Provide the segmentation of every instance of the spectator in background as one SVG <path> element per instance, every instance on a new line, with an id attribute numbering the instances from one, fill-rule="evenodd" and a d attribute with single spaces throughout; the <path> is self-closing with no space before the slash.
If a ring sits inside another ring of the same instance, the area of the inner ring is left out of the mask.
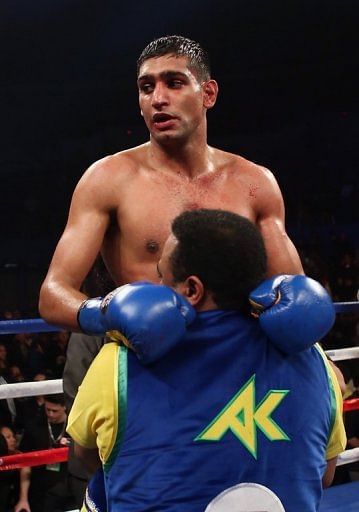
<path id="1" fill-rule="evenodd" d="M 12 475 L 10 475 L 8 471 L 0 471 L 0 512 L 8 512 L 10 504 L 10 499 L 12 488 Z M 8 445 L 6 440 L 4 436 L 0 433 L 0 456 L 4 456 L 8 455 Z"/>
<path id="2" fill-rule="evenodd" d="M 7 443 L 9 456 L 13 454 L 18 453 L 17 446 L 17 442 L 15 432 L 11 427 L 4 425 L 0 428 L 0 433 L 2 434 L 6 441 Z"/>
<path id="3" fill-rule="evenodd" d="M 22 371 L 19 366 L 15 365 L 13 365 L 9 367 L 9 380 L 11 383 L 15 383 L 24 382 L 25 379 L 23 374 Z"/>
<path id="4" fill-rule="evenodd" d="M 4 376 L 4 378 L 8 378 L 9 374 L 9 370 L 8 353 L 6 345 L 4 343 L 0 343 L 0 374 Z"/>
<path id="5" fill-rule="evenodd" d="M 17 430 L 23 432 L 26 427 L 28 423 L 33 423 L 34 421 L 41 420 L 42 417 L 45 422 L 45 416 L 46 418 L 44 407 L 45 398 L 42 394 L 37 396 L 29 397 L 17 399 L 17 409 L 18 413 L 17 415 L 16 426 Z M 34 376 L 33 381 L 36 382 L 47 380 L 52 378 L 52 373 L 48 371 L 44 372 L 40 372 Z"/>
<path id="6" fill-rule="evenodd" d="M 27 512 L 60 512 L 74 507 L 74 503 L 67 489 L 67 462 L 49 464 L 45 466 L 36 466 L 27 469 L 21 480 L 19 501 L 14 509 L 18 512 L 23 509 Z M 66 446 L 68 442 L 65 431 L 67 416 L 65 410 L 63 393 L 57 395 L 49 395 L 44 397 L 44 405 L 45 415 L 40 415 L 26 425 L 23 439 L 21 443 L 21 448 L 24 452 L 41 450 Z"/>
<path id="7" fill-rule="evenodd" d="M 42 372 L 44 368 L 48 368 L 48 363 L 46 351 L 47 347 L 47 341 L 45 342 L 42 337 L 35 336 L 30 347 L 26 362 L 26 369 L 28 377 L 31 379 L 39 372 Z"/>
<path id="8" fill-rule="evenodd" d="M 15 402 L 13 398 L 9 398 L 0 400 L 0 423 L 8 425 L 14 425 L 16 419 L 17 413 Z M 7 382 L 0 372 L 0 385 L 6 385 Z"/>
<path id="9" fill-rule="evenodd" d="M 8 512 L 12 511 L 17 499 L 19 488 L 19 470 L 0 471 L 0 512 Z M 0 428 L 0 455 L 12 455 L 18 453 L 16 436 L 14 430 L 8 426 L 2 425 Z"/>
<path id="10" fill-rule="evenodd" d="M 61 331 L 53 334 L 49 348 L 48 356 L 49 366 L 54 374 L 55 378 L 61 378 L 63 374 L 64 366 L 65 366 L 67 349 L 69 338 L 69 333 L 65 331 Z"/>

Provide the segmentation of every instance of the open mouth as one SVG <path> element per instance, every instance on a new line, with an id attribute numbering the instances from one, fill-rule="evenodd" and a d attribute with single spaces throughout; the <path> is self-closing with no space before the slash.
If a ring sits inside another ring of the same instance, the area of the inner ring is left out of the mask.
<path id="1" fill-rule="evenodd" d="M 174 117 L 169 114 L 160 112 L 159 113 L 155 113 L 153 116 L 153 121 L 156 123 L 163 123 L 174 119 Z"/>
<path id="2" fill-rule="evenodd" d="M 164 131 L 172 129 L 176 123 L 176 117 L 173 116 L 169 114 L 161 112 L 158 112 L 153 115 L 152 120 L 153 118 L 153 124 L 154 128 L 160 131 Z"/>

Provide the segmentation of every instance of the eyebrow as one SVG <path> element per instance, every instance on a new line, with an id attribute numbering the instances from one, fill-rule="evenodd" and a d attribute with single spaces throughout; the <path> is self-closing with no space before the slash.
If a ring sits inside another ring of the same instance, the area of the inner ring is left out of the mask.
<path id="1" fill-rule="evenodd" d="M 181 77 L 187 79 L 188 79 L 188 75 L 180 71 L 170 70 L 166 70 L 161 72 L 158 76 L 162 79 L 167 79 L 177 77 Z M 140 75 L 137 80 L 137 83 L 141 82 L 145 80 L 153 79 L 156 76 L 153 74 L 143 74 L 145 75 Z"/>

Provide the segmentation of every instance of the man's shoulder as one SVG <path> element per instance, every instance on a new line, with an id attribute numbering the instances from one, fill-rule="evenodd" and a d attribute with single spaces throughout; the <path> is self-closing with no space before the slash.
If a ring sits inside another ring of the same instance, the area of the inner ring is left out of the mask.
<path id="1" fill-rule="evenodd" d="M 112 180 L 115 177 L 120 177 L 128 178 L 129 175 L 137 173 L 141 165 L 141 161 L 144 157 L 146 144 L 139 146 L 124 150 L 104 157 L 94 162 L 86 171 L 84 175 L 85 179 L 102 179 L 111 176 Z"/>
<path id="2" fill-rule="evenodd" d="M 73 205 L 81 205 L 87 207 L 91 197 L 91 208 L 95 208 L 107 211 L 116 211 L 119 206 L 121 197 L 123 198 L 126 191 L 129 190 L 132 183 L 137 183 L 142 174 L 144 166 L 140 159 L 145 160 L 146 150 L 146 145 L 144 145 L 103 157 L 92 164 L 83 174 L 77 184 L 73 196 Z"/>
<path id="3" fill-rule="evenodd" d="M 238 154 L 233 153 L 225 151 L 215 148 L 213 148 L 215 155 L 220 167 L 222 167 L 235 173 L 240 173 L 243 177 L 243 175 L 247 175 L 252 178 L 253 177 L 265 180 L 272 179 L 273 175 L 271 171 L 264 166 L 248 159 Z"/>

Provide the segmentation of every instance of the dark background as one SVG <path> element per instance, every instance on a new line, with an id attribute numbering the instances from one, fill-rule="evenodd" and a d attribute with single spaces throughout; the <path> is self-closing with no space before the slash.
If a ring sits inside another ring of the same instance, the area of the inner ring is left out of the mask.
<path id="1" fill-rule="evenodd" d="M 198 40 L 210 52 L 213 75 L 220 84 L 220 96 L 215 109 L 209 113 L 209 143 L 268 166 L 275 174 L 281 187 L 287 208 L 287 228 L 298 248 L 317 245 L 323 252 L 334 237 L 344 237 L 354 250 L 358 248 L 358 80 L 358 48 L 359 2 L 355 0 L 221 0 L 160 0 L 127 2 L 95 0 L 0 0 L 0 168 L 1 190 L 0 309 L 18 307 L 23 310 L 36 307 L 38 286 L 45 273 L 56 243 L 64 227 L 73 188 L 85 169 L 98 158 L 146 141 L 148 136 L 139 113 L 136 85 L 136 60 L 143 47 L 155 37 L 176 33 Z"/>

